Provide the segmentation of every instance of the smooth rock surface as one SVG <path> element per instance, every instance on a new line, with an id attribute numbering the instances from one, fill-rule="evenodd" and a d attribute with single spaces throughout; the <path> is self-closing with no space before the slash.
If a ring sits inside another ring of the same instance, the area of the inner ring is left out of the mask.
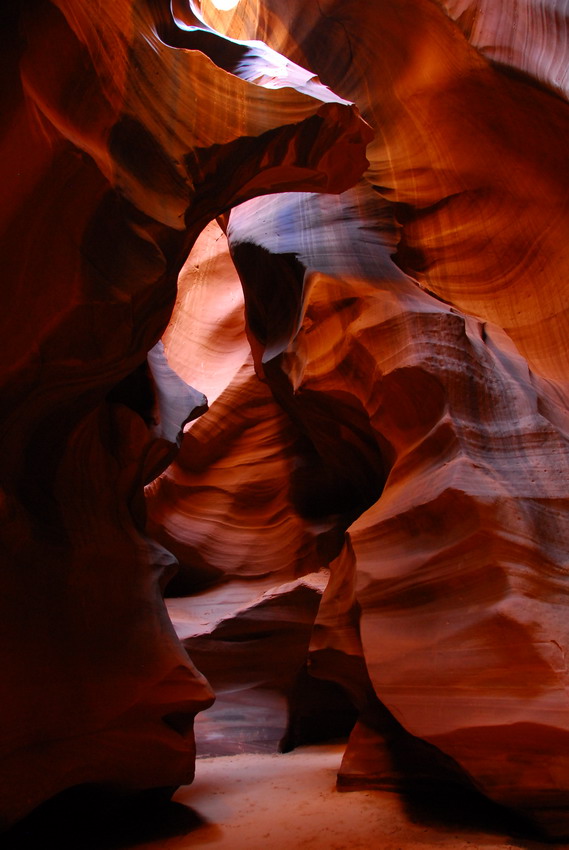
<path id="1" fill-rule="evenodd" d="M 232 37 L 260 38 L 314 72 L 343 96 L 355 100 L 377 134 L 368 149 L 370 168 L 358 186 L 333 199 L 304 194 L 255 199 L 233 210 L 227 225 L 229 246 L 244 287 L 247 325 L 256 371 L 302 435 L 324 473 L 294 480 L 306 497 L 299 502 L 328 528 L 326 555 L 331 572 L 310 645 L 314 674 L 341 684 L 376 733 L 412 753 L 383 714 L 386 707 L 404 732 L 444 754 L 450 777 L 462 777 L 497 801 L 527 813 L 550 835 L 566 835 L 569 786 L 564 742 L 568 729 L 565 594 L 568 531 L 566 235 L 569 231 L 565 140 L 569 111 L 560 86 L 556 95 L 541 86 L 555 66 L 543 52 L 542 4 L 487 5 L 478 14 L 502 15 L 495 30 L 486 24 L 484 48 L 460 5 L 413 2 L 303 4 L 246 0 L 231 12 L 219 12 L 203 0 L 202 15 Z M 550 4 L 557 37 L 547 41 L 554 55 L 564 38 L 564 4 Z M 507 23 L 522 17 L 526 63 L 505 45 L 523 37 Z M 353 734 L 346 760 L 354 772 L 362 737 Z M 408 780 L 413 778 L 413 759 L 408 757 Z"/>
<path id="2" fill-rule="evenodd" d="M 178 273 L 197 235 L 209 221 L 243 199 L 278 189 L 341 191 L 357 180 L 366 165 L 365 146 L 372 133 L 354 108 L 266 48 L 241 45 L 237 57 L 265 70 L 277 61 L 285 89 L 247 82 L 234 73 L 235 45 L 219 35 L 178 25 L 167 3 L 125 0 L 91 6 L 79 0 L 4 3 L 1 14 L 3 134 L 0 143 L 3 199 L 0 223 L 0 251 L 3 268 L 1 382 L 2 392 L 0 464 L 2 545 L 0 665 L 3 675 L 0 734 L 0 825 L 8 825 L 60 791 L 93 782 L 121 795 L 191 781 L 194 761 L 193 716 L 212 702 L 212 691 L 177 639 L 161 598 L 176 559 L 147 536 L 143 486 L 164 470 L 175 454 L 183 425 L 206 408 L 202 390 L 191 390 L 168 366 L 159 342 L 173 307 Z"/>
<path id="3" fill-rule="evenodd" d="M 340 784 L 396 788 L 438 782 L 468 786 L 521 813 L 553 839 L 569 835 L 569 702 L 567 694 L 568 439 L 569 119 L 565 80 L 567 11 L 562 0 L 471 4 L 446 0 L 321 0 L 243 0 L 230 12 L 215 11 L 211 1 L 118 0 L 93 10 L 77 0 L 39 0 L 2 11 L 4 133 L 0 141 L 6 203 L 0 219 L 0 246 L 5 274 L 2 369 L 2 662 L 8 695 L 2 706 L 0 814 L 7 825 L 62 789 L 93 782 L 121 794 L 188 782 L 194 767 L 193 717 L 212 702 L 212 688 L 187 657 L 193 655 L 220 695 L 220 704 L 203 723 L 204 749 L 221 736 L 218 752 L 294 745 L 354 726 L 340 770 Z"/>

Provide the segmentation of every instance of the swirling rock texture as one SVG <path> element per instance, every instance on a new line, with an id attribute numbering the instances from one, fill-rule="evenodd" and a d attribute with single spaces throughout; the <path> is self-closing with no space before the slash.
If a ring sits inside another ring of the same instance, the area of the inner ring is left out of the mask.
<path id="1" fill-rule="evenodd" d="M 63 789 L 95 783 L 122 794 L 188 782 L 194 767 L 193 717 L 219 694 L 218 707 L 201 714 L 204 751 L 220 735 L 238 750 L 256 726 L 259 746 L 287 747 L 353 726 L 340 776 L 342 786 L 463 782 L 529 817 L 549 836 L 569 835 L 569 704 L 567 694 L 567 363 L 568 194 L 565 3 L 560 0 L 458 2 L 427 0 L 242 0 L 232 11 L 218 12 L 210 1 L 116 0 L 91 8 L 79 0 L 14 2 L 1 11 L 4 198 L 0 227 L 4 276 L 2 398 L 2 706 L 0 815 L 7 825 Z M 161 597 L 168 584 L 170 619 Z"/>
<path id="2" fill-rule="evenodd" d="M 353 107 L 263 45 L 238 45 L 205 29 L 199 20 L 177 23 L 166 0 L 115 0 L 92 7 L 81 0 L 36 0 L 2 5 L 0 27 L 3 61 L 1 160 L 3 195 L 0 229 L 2 268 L 2 520 L 0 822 L 8 825 L 65 788 L 97 784 L 122 794 L 190 782 L 194 764 L 193 716 L 212 702 L 211 688 L 193 666 L 173 630 L 160 593 L 176 558 L 146 535 L 143 486 L 165 469 L 178 448 L 182 425 L 204 411 L 207 400 L 169 369 L 160 339 L 173 308 L 178 273 L 197 235 L 209 221 L 244 199 L 279 190 L 344 191 L 366 167 L 365 148 L 372 132 Z M 237 65 L 245 61 L 279 77 L 281 89 L 239 79 Z"/>
<path id="3" fill-rule="evenodd" d="M 569 167 L 566 150 L 569 110 L 566 100 L 566 4 L 558 1 L 461 3 L 402 0 L 302 3 L 298 0 L 244 0 L 225 13 L 202 0 L 199 10 L 209 24 L 233 38 L 263 40 L 359 107 L 376 132 L 367 152 L 371 166 L 357 186 L 335 197 L 301 193 L 254 199 L 235 209 L 222 223 L 244 289 L 247 330 L 258 384 L 247 366 L 249 399 L 264 397 L 232 416 L 245 375 L 232 372 L 208 417 L 191 426 L 179 460 L 152 490 L 153 531 L 184 561 L 187 580 L 207 575 L 217 590 L 238 571 L 269 574 L 273 586 L 280 584 L 279 570 L 331 571 L 313 627 L 308 659 L 313 676 L 338 684 L 359 712 L 339 781 L 390 787 L 437 780 L 470 783 L 489 797 L 524 814 L 550 836 L 569 835 L 569 705 L 567 693 L 567 404 Z M 281 544 L 275 519 L 281 510 L 297 537 Z M 228 609 L 202 626 L 213 636 L 220 621 L 228 634 Z M 252 527 L 260 550 L 241 561 Z M 242 595 L 235 606 L 235 636 L 244 617 Z M 246 63 L 241 70 L 250 80 L 263 79 Z M 247 480 L 257 483 L 246 499 Z M 262 603 L 245 599 L 252 612 Z"/>
<path id="4" fill-rule="evenodd" d="M 274 399 L 270 389 L 257 377 L 245 328 L 242 287 L 228 251 L 227 238 L 214 221 L 201 233 L 179 278 L 178 300 L 164 339 L 169 362 L 184 379 L 205 389 L 210 409 L 186 430 L 179 455 L 167 471 L 147 487 L 148 532 L 179 559 L 179 571 L 168 587 L 170 616 L 190 655 L 215 689 L 216 705 L 198 718 L 198 752 L 220 754 L 248 751 L 274 751 L 279 744 L 285 749 L 302 739 L 313 740 L 349 730 L 354 712 L 341 690 L 330 683 L 307 679 L 306 664 L 310 633 L 327 580 L 331 546 L 338 534 L 336 517 L 328 518 L 323 476 L 327 474 L 306 437 Z M 323 702 L 327 706 L 324 718 L 320 714 Z"/>

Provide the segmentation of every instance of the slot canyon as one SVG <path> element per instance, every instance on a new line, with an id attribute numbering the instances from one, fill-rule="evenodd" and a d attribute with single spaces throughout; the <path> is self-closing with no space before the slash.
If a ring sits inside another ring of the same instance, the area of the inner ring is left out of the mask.
<path id="1" fill-rule="evenodd" d="M 303 763 L 324 753 L 330 813 L 380 801 L 414 799 L 422 808 L 485 807 L 506 824 L 501 842 L 444 838 L 444 846 L 535 847 L 569 841 L 569 231 L 569 2 L 565 0 L 147 0 L 12 0 L 0 9 L 2 117 L 0 235 L 3 280 L 0 457 L 1 597 L 0 826 L 11 849 L 80 812 L 170 811 L 220 792 L 236 770 L 242 794 L 261 795 L 275 778 L 270 817 L 287 808 L 291 825 L 302 818 L 277 783 L 286 774 L 303 794 Z M 390 840 L 296 837 L 291 845 L 329 848 L 424 847 L 411 827 Z M 280 850 L 265 819 L 255 832 L 224 847 Z M 138 837 L 140 847 L 191 847 L 190 821 L 173 839 Z M 70 843 L 73 850 L 133 846 L 133 840 L 92 845 L 85 836 Z M 200 764 L 210 777 L 209 790 L 199 790 Z"/>

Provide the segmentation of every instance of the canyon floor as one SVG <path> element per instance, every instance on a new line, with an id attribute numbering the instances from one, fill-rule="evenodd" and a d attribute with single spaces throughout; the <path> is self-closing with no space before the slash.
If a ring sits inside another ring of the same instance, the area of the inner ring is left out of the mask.
<path id="1" fill-rule="evenodd" d="M 440 847 L 456 850 L 541 850 L 552 847 L 567 850 L 569 844 L 548 844 L 529 837 L 500 811 L 477 800 L 435 793 L 430 801 L 409 800 L 398 794 L 381 791 L 336 791 L 335 777 L 345 745 L 339 743 L 299 748 L 288 754 L 248 754 L 198 759 L 194 784 L 179 789 L 171 802 L 140 808 L 126 817 L 106 824 L 92 815 L 59 815 L 47 825 L 37 824 L 21 828 L 1 847 L 13 849 L 52 845 L 61 850 L 182 850 L 201 847 L 211 850 L 285 850 L 309 848 L 328 850 L 409 850 Z"/>

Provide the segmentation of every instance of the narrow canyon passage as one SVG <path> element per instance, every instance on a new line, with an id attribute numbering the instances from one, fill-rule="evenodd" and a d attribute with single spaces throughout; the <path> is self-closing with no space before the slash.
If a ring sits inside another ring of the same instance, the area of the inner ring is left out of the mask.
<path id="1" fill-rule="evenodd" d="M 104 0 L 14 0 L 0 9 L 1 96 L 0 311 L 0 828 L 14 848 L 42 842 L 82 850 L 134 847 L 328 848 L 483 847 L 535 848 L 569 838 L 569 301 L 568 0 Z"/>

